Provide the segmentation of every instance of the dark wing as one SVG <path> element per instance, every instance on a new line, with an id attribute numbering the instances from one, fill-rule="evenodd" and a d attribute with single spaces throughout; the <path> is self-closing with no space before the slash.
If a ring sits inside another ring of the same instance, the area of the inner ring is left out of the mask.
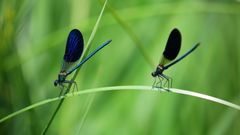
<path id="1" fill-rule="evenodd" d="M 175 29 L 172 30 L 168 39 L 165 49 L 163 53 L 163 55 L 166 59 L 170 60 L 170 61 L 175 59 L 177 56 L 180 50 L 181 46 L 181 34 L 179 30 L 175 28 Z"/>
<path id="2" fill-rule="evenodd" d="M 81 57 L 83 50 L 84 42 L 83 37 L 80 31 L 76 29 L 73 29 L 69 34 L 66 45 L 64 57 L 64 61 L 67 62 L 75 62 Z"/>

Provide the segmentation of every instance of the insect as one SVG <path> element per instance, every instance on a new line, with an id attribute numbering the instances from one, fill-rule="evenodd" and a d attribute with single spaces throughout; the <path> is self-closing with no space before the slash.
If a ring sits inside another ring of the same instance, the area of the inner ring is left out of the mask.
<path id="1" fill-rule="evenodd" d="M 72 67 L 79 59 L 81 57 L 84 47 L 84 42 L 83 37 L 80 31 L 76 29 L 74 29 L 69 33 L 66 45 L 65 52 L 63 59 L 63 61 L 60 73 L 58 75 L 58 79 L 54 81 L 54 86 L 59 86 L 57 85 L 64 87 L 64 84 L 69 83 L 73 83 L 77 84 L 74 81 L 70 80 L 66 80 L 66 77 L 77 69 L 81 66 L 87 61 L 100 50 L 111 42 L 113 40 L 109 40 L 105 42 L 97 48 L 90 54 L 78 64 L 76 66 Z"/>
<path id="2" fill-rule="evenodd" d="M 167 43 L 164 51 L 162 55 L 162 57 L 155 71 L 151 74 L 155 79 L 154 84 L 153 82 L 153 87 L 162 87 L 162 83 L 164 79 L 165 81 L 164 86 L 165 86 L 167 82 L 167 88 L 171 87 L 172 85 L 172 79 L 169 77 L 163 74 L 163 71 L 167 69 L 175 64 L 180 61 L 194 51 L 200 44 L 201 43 L 198 43 L 191 48 L 190 50 L 180 57 L 178 59 L 174 60 L 177 56 L 180 50 L 181 46 L 181 34 L 179 30 L 175 28 L 171 31 L 171 32 L 167 41 Z M 158 80 L 160 81 L 156 83 L 156 78 L 160 79 Z M 171 62 L 172 61 L 174 62 Z M 169 63 L 170 62 L 172 63 Z"/>

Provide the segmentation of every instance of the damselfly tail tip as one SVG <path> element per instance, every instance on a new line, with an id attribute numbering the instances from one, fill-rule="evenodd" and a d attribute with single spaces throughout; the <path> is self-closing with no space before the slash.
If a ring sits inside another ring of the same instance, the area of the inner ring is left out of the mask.
<path id="1" fill-rule="evenodd" d="M 195 45 L 198 46 L 202 43 L 200 42 L 199 42 Z"/>
<path id="2" fill-rule="evenodd" d="M 108 40 L 103 44 L 108 45 L 111 41 L 112 43 L 112 39 Z"/>
<path id="3" fill-rule="evenodd" d="M 112 42 L 112 39 L 111 39 L 107 41 L 108 43 Z"/>
<path id="4" fill-rule="evenodd" d="M 200 42 L 198 42 L 194 47 L 194 49 L 198 47 L 200 44 Z"/>

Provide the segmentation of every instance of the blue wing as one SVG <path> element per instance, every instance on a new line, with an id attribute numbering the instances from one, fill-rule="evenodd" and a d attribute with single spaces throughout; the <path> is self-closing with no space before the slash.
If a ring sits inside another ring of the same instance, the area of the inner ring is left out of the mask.
<path id="1" fill-rule="evenodd" d="M 83 37 L 80 31 L 76 29 L 73 29 L 69 34 L 68 39 L 66 45 L 64 57 L 64 62 L 70 63 L 75 62 L 81 57 L 83 50 L 84 42 Z"/>

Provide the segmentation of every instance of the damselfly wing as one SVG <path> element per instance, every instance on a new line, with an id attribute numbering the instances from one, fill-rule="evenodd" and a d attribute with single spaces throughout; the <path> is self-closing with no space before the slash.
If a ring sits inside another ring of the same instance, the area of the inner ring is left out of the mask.
<path id="1" fill-rule="evenodd" d="M 63 63 L 62 67 L 61 72 L 65 72 L 77 61 L 78 61 L 82 54 L 84 47 L 84 42 L 82 34 L 79 30 L 75 29 L 73 29 L 69 34 L 67 41 L 64 55 L 63 59 Z"/>

